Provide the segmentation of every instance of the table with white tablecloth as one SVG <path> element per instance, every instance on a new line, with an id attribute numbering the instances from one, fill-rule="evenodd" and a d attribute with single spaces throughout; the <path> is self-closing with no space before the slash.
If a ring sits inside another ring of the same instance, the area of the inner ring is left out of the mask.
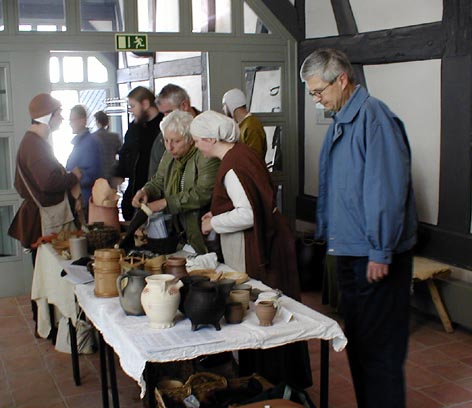
<path id="1" fill-rule="evenodd" d="M 244 349 L 266 349 L 300 341 L 314 339 L 331 340 L 334 351 L 341 351 L 348 342 L 337 322 L 286 296 L 279 298 L 283 308 L 294 316 L 287 322 L 280 316 L 275 318 L 273 326 L 260 327 L 252 305 L 241 324 L 231 325 L 222 322 L 220 331 L 216 331 L 213 326 L 205 326 L 196 331 L 191 331 L 191 321 L 178 314 L 174 328 L 156 329 L 150 328 L 148 316 L 127 316 L 121 307 L 118 298 L 97 298 L 94 294 L 94 284 L 76 285 L 76 294 L 78 302 L 89 319 L 99 331 L 108 345 L 112 347 L 119 359 L 122 369 L 141 386 L 143 396 L 146 389 L 144 370 L 147 362 L 159 363 L 192 359 L 200 356 Z M 248 282 L 254 287 L 265 290 L 271 290 L 259 281 L 252 280 Z"/>

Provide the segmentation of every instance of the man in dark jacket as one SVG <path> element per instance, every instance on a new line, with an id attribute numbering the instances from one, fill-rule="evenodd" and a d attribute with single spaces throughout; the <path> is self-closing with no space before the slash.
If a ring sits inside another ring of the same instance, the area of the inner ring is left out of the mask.
<path id="1" fill-rule="evenodd" d="M 130 125 L 125 135 L 124 143 L 119 153 L 119 161 L 112 184 L 115 186 L 123 182 L 124 178 L 128 178 L 128 185 L 123 197 L 121 205 L 122 215 L 125 220 L 130 220 L 134 214 L 134 209 L 131 204 L 131 202 L 135 194 L 148 180 L 148 174 L 150 154 L 154 141 L 159 133 L 159 125 L 163 117 L 156 107 L 154 100 L 154 94 L 148 89 L 139 85 L 128 94 L 129 111 L 134 115 L 134 120 Z"/>

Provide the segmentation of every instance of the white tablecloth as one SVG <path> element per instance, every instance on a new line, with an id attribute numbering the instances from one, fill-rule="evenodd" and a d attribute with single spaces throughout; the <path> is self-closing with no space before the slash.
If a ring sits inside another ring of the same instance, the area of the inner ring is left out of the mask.
<path id="1" fill-rule="evenodd" d="M 115 351 L 119 358 L 122 369 L 140 384 L 143 396 L 145 392 L 145 384 L 143 374 L 146 362 L 164 362 L 190 359 L 203 355 L 245 349 L 264 349 L 303 340 L 316 339 L 332 340 L 333 350 L 340 351 L 345 347 L 347 340 L 337 322 L 321 314 L 286 296 L 281 297 L 281 305 L 293 314 L 293 319 L 287 323 L 276 319 L 271 327 L 260 327 L 252 307 L 243 322 L 236 325 L 228 325 L 221 321 L 221 331 L 216 331 L 213 326 L 205 326 L 192 333 L 190 320 L 179 315 L 175 327 L 167 329 L 151 329 L 147 316 L 126 316 L 117 298 L 95 298 L 93 284 L 75 286 L 77 299 L 84 312 L 102 334 L 105 340 Z M 261 289 L 270 289 L 258 281 L 250 280 L 250 284 Z"/>
<path id="2" fill-rule="evenodd" d="M 63 259 L 58 256 L 51 244 L 44 244 L 38 247 L 33 277 L 32 286 L 31 299 L 36 301 L 38 306 L 38 334 L 45 339 L 48 336 L 51 329 L 48 303 L 55 305 L 56 309 L 61 315 L 71 319 L 74 325 L 76 321 L 77 313 L 74 291 L 74 285 L 62 277 L 61 272 L 72 262 Z"/>

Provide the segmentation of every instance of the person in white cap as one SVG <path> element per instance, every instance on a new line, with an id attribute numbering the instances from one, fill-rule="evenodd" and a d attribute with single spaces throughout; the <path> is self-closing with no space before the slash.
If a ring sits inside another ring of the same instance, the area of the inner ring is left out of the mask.
<path id="1" fill-rule="evenodd" d="M 194 118 L 190 126 L 190 131 L 197 147 L 205 157 L 215 157 L 222 160 L 217 173 L 210 207 L 211 211 L 202 217 L 202 233 L 206 235 L 213 231 L 220 234 L 221 244 L 225 264 L 238 271 L 244 271 L 252 278 L 260 280 L 270 287 L 282 290 L 284 294 L 296 299 L 300 298 L 299 280 L 296 263 L 295 240 L 288 222 L 276 207 L 276 191 L 266 166 L 254 150 L 239 141 L 239 129 L 235 121 L 222 114 L 212 111 L 206 111 Z M 275 383 L 285 381 L 302 388 L 311 386 L 311 374 L 306 343 L 298 343 L 281 349 L 240 353 L 240 373 L 250 374 L 256 371 Z"/>
<path id="2" fill-rule="evenodd" d="M 240 131 L 240 137 L 239 141 L 253 148 L 264 161 L 267 150 L 266 135 L 263 126 L 259 119 L 248 111 L 246 107 L 246 97 L 240 89 L 235 88 L 228 91 L 224 94 L 222 102 L 223 106 L 223 112 L 229 117 L 234 119 L 238 123 Z"/>

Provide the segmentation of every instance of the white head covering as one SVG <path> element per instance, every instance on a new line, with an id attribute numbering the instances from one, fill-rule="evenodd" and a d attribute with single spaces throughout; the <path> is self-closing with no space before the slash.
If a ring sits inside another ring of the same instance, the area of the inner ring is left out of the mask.
<path id="1" fill-rule="evenodd" d="M 47 115 L 33 119 L 36 121 L 46 125 L 49 125 L 49 122 L 52 116 L 52 114 L 47 114 Z"/>
<path id="2" fill-rule="evenodd" d="M 233 143 L 238 141 L 240 133 L 238 124 L 232 119 L 220 113 L 211 110 L 209 111 L 205 111 L 194 118 L 190 126 L 190 132 L 194 137 L 203 138 L 213 138 L 221 141 Z"/>
<path id="3" fill-rule="evenodd" d="M 244 93 L 239 89 L 235 88 L 226 92 L 223 97 L 222 103 L 225 104 L 228 108 L 232 117 L 234 117 L 234 111 L 238 108 L 246 105 L 246 97 Z"/>

